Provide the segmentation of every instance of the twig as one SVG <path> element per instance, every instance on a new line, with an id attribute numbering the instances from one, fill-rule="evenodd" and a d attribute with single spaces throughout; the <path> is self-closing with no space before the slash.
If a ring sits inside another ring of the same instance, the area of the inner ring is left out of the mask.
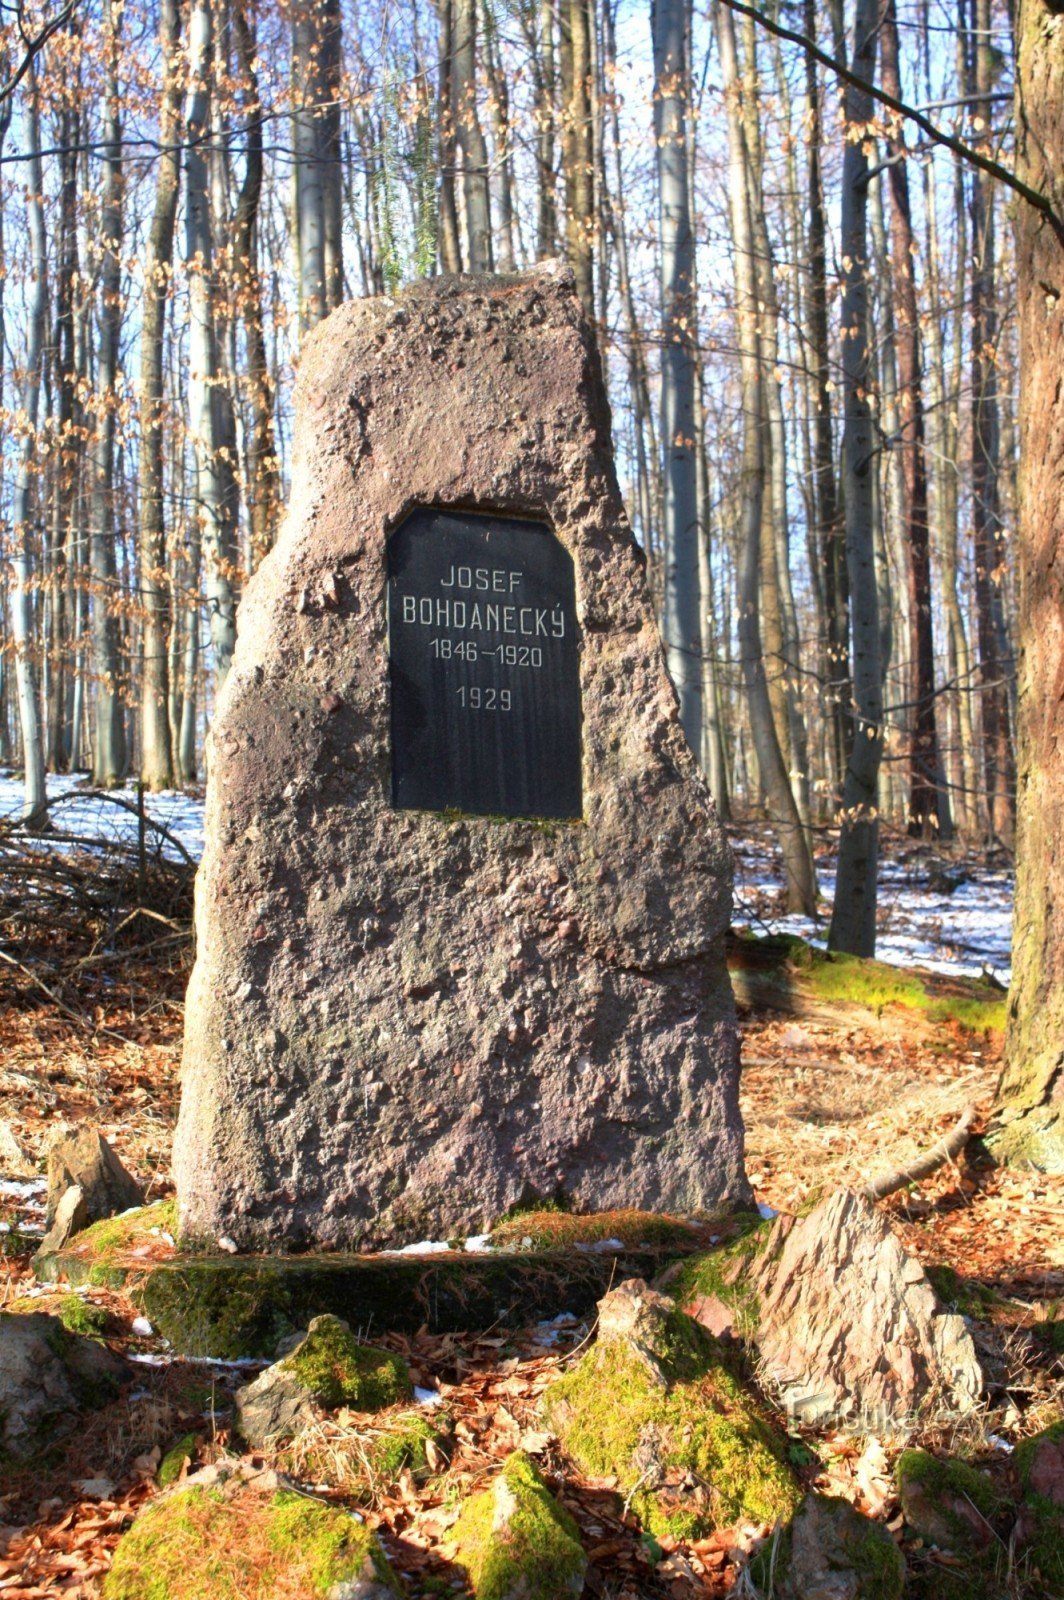
<path id="1" fill-rule="evenodd" d="M 934 1146 L 906 1167 L 892 1170 L 873 1180 L 861 1191 L 865 1198 L 875 1201 L 885 1198 L 911 1182 L 920 1180 L 957 1155 L 967 1143 L 975 1113 L 975 1106 L 967 1106 L 953 1130 Z"/>

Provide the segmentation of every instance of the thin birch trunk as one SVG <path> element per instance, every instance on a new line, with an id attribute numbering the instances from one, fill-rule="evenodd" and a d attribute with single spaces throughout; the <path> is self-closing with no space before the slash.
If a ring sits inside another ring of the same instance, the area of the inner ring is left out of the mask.
<path id="1" fill-rule="evenodd" d="M 594 245 L 596 230 L 594 186 L 595 164 L 591 94 L 592 68 L 590 0 L 561 0 L 562 83 L 564 106 L 563 129 L 563 159 L 566 205 L 566 244 L 568 258 L 575 275 L 578 294 L 589 318 L 595 318 Z M 682 5 L 683 0 L 666 0 L 667 4 Z"/>
<path id="2" fill-rule="evenodd" d="M 468 271 L 492 273 L 494 266 L 490 201 L 489 158 L 478 110 L 477 45 L 477 0 L 453 0 L 453 117 L 457 142 L 462 155 L 462 187 L 466 232 Z"/>
<path id="3" fill-rule="evenodd" d="M 445 273 L 458 273 L 463 270 L 456 196 L 456 149 L 453 76 L 453 20 L 454 0 L 435 0 L 439 22 L 437 104 L 440 177 L 440 191 L 438 217 L 438 242 L 440 261 Z"/>

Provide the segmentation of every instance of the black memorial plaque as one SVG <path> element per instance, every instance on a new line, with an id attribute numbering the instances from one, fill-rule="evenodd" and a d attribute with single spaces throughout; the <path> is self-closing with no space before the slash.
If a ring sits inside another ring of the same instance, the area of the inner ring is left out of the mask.
<path id="1" fill-rule="evenodd" d="M 392 798 L 396 807 L 437 811 L 451 809 L 484 815 L 575 819 L 582 815 L 580 686 L 573 560 L 545 523 L 479 513 L 423 509 L 414 512 L 391 536 L 388 546 L 388 616 L 391 690 Z"/>

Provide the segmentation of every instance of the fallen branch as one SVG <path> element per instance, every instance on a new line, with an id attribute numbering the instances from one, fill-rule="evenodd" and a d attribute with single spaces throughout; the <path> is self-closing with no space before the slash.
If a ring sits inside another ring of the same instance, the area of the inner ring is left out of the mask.
<path id="1" fill-rule="evenodd" d="M 891 1170 L 870 1182 L 862 1191 L 863 1196 L 871 1201 L 883 1199 L 908 1184 L 922 1179 L 958 1155 L 967 1142 L 975 1112 L 974 1106 L 968 1106 L 954 1128 L 940 1141 L 906 1167 Z"/>

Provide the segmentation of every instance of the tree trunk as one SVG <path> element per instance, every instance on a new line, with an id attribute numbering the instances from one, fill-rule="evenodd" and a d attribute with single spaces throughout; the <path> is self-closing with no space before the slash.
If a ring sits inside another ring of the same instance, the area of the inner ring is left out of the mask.
<path id="1" fill-rule="evenodd" d="M 899 126 L 895 125 L 888 139 L 893 289 L 896 307 L 895 334 L 898 377 L 900 447 L 904 484 L 904 544 L 909 596 L 909 765 L 908 833 L 915 837 L 950 837 L 949 809 L 938 787 L 939 760 L 936 715 L 927 478 L 919 321 L 914 271 L 915 245 L 911 217 L 906 146 Z M 898 34 L 895 0 L 886 0 L 881 23 L 882 87 L 897 99 L 901 98 Z"/>
<path id="2" fill-rule="evenodd" d="M 326 187 L 323 161 L 320 106 L 323 96 L 324 10 L 312 0 L 298 0 L 292 19 L 292 78 L 293 196 L 300 333 L 314 327 L 328 311 L 326 279 Z"/>
<path id="3" fill-rule="evenodd" d="M 578 293 L 589 319 L 595 318 L 594 263 L 593 245 L 596 229 L 594 194 L 595 169 L 591 93 L 592 56 L 591 47 L 590 0 L 561 0 L 561 42 L 564 113 L 563 159 L 566 206 L 566 241 L 568 258 L 575 274 Z M 666 4 L 682 11 L 684 0 L 666 0 Z"/>
<path id="4" fill-rule="evenodd" d="M 453 117 L 457 142 L 462 154 L 462 187 L 466 228 L 468 271 L 491 273 L 494 269 L 490 204 L 489 163 L 487 147 L 479 117 L 477 102 L 477 0 L 453 0 Z"/>
<path id="5" fill-rule="evenodd" d="M 160 34 L 162 85 L 160 97 L 160 141 L 165 147 L 158 162 L 155 204 L 148 242 L 141 333 L 141 442 L 139 462 L 140 556 L 140 583 L 143 611 L 141 705 L 141 779 L 151 791 L 173 786 L 173 766 L 169 716 L 169 589 L 164 502 L 164 342 L 180 181 L 180 155 L 177 148 L 180 123 L 180 82 L 179 73 L 180 15 L 177 0 L 160 0 Z"/>
<path id="6" fill-rule="evenodd" d="M 33 609 L 33 517 L 37 471 L 37 431 L 40 402 L 42 360 L 48 292 L 44 208 L 44 183 L 40 150 L 40 110 L 36 69 L 32 61 L 27 76 L 27 92 L 24 113 L 24 139 L 27 162 L 27 219 L 32 266 L 25 373 L 21 403 L 25 415 L 13 501 L 12 624 L 16 684 L 24 770 L 23 822 L 33 830 L 47 826 L 44 754 L 38 694 Z"/>
<path id="7" fill-rule="evenodd" d="M 211 0 L 194 0 L 189 26 L 189 78 L 185 112 L 186 236 L 185 259 L 189 282 L 189 355 L 188 400 L 196 459 L 197 520 L 202 534 L 207 599 L 217 684 L 220 688 L 229 670 L 235 641 L 235 599 L 234 582 L 238 498 L 234 467 L 235 445 L 226 415 L 228 396 L 220 384 L 216 334 L 212 227 L 207 158 L 202 134 L 210 125 L 210 77 L 212 50 Z"/>
<path id="8" fill-rule="evenodd" d="M 1055 227 L 1021 200 L 1015 210 L 1020 345 L 1019 616 L 1019 762 L 1017 864 L 1012 985 L 1006 1041 L 1006 1065 L 996 1097 L 999 1127 L 989 1142 L 999 1155 L 1064 1175 L 1064 700 L 1061 693 L 1061 664 L 1064 659 L 1064 302 L 1064 227 Z M 1042 0 L 1019 0 L 1017 19 L 1016 119 L 1018 171 L 1027 183 L 1052 199 L 1058 220 L 1064 215 L 1064 22 L 1057 6 Z"/>
<path id="9" fill-rule="evenodd" d="M 662 531 L 665 557 L 662 633 L 670 675 L 679 697 L 681 719 L 691 750 L 701 753 L 703 714 L 697 496 L 697 445 L 694 410 L 697 313 L 694 291 L 694 243 L 689 210 L 686 122 L 689 110 L 690 76 L 687 54 L 687 0 L 654 0 L 652 13 L 661 244 L 661 305 L 663 338 L 661 392 L 661 432 L 664 456 L 665 517 Z"/>
<path id="10" fill-rule="evenodd" d="M 462 269 L 462 262 L 455 179 L 457 152 L 455 129 L 453 76 L 453 0 L 436 0 L 439 27 L 437 100 L 440 189 L 438 218 L 440 263 L 446 273 L 459 273 Z"/>
<path id="11" fill-rule="evenodd" d="M 718 2 L 716 20 L 727 111 L 729 154 L 728 181 L 731 225 L 735 257 L 743 432 L 741 479 L 742 552 L 738 579 L 739 647 L 751 732 L 767 802 L 781 848 L 785 868 L 788 910 L 816 914 L 816 881 L 810 852 L 776 734 L 762 654 L 759 612 L 759 570 L 765 477 L 764 442 L 766 420 L 762 389 L 762 366 L 758 332 L 758 292 L 754 235 L 750 207 L 751 165 L 745 145 L 741 112 L 738 104 L 739 78 L 732 13 Z"/>
<path id="12" fill-rule="evenodd" d="M 91 619 L 95 698 L 93 780 L 99 787 L 114 786 L 124 778 L 127 762 L 124 719 L 119 676 L 115 547 L 115 412 L 122 305 L 123 185 L 121 152 L 120 97 L 118 79 L 120 7 L 115 0 L 108 0 L 105 19 L 106 86 L 104 98 L 104 171 L 100 218 L 100 244 L 101 254 L 98 364 L 96 382 L 96 412 L 91 445 L 91 514 L 90 561 L 93 585 Z"/>
<path id="13" fill-rule="evenodd" d="M 873 120 L 873 99 L 860 84 L 848 84 L 844 96 L 844 117 L 847 136 L 843 160 L 841 257 L 844 265 L 844 292 L 841 312 L 844 392 L 843 484 L 847 566 L 851 604 L 854 712 L 841 807 L 839 854 L 829 947 L 862 957 L 875 954 L 878 838 L 878 780 L 882 746 L 882 684 L 874 535 L 873 479 L 876 461 L 869 393 L 867 312 L 868 282 L 866 211 L 868 164 L 863 142 L 854 134 Z M 869 83 L 874 77 L 879 0 L 857 0 L 851 61 L 853 74 Z"/>

